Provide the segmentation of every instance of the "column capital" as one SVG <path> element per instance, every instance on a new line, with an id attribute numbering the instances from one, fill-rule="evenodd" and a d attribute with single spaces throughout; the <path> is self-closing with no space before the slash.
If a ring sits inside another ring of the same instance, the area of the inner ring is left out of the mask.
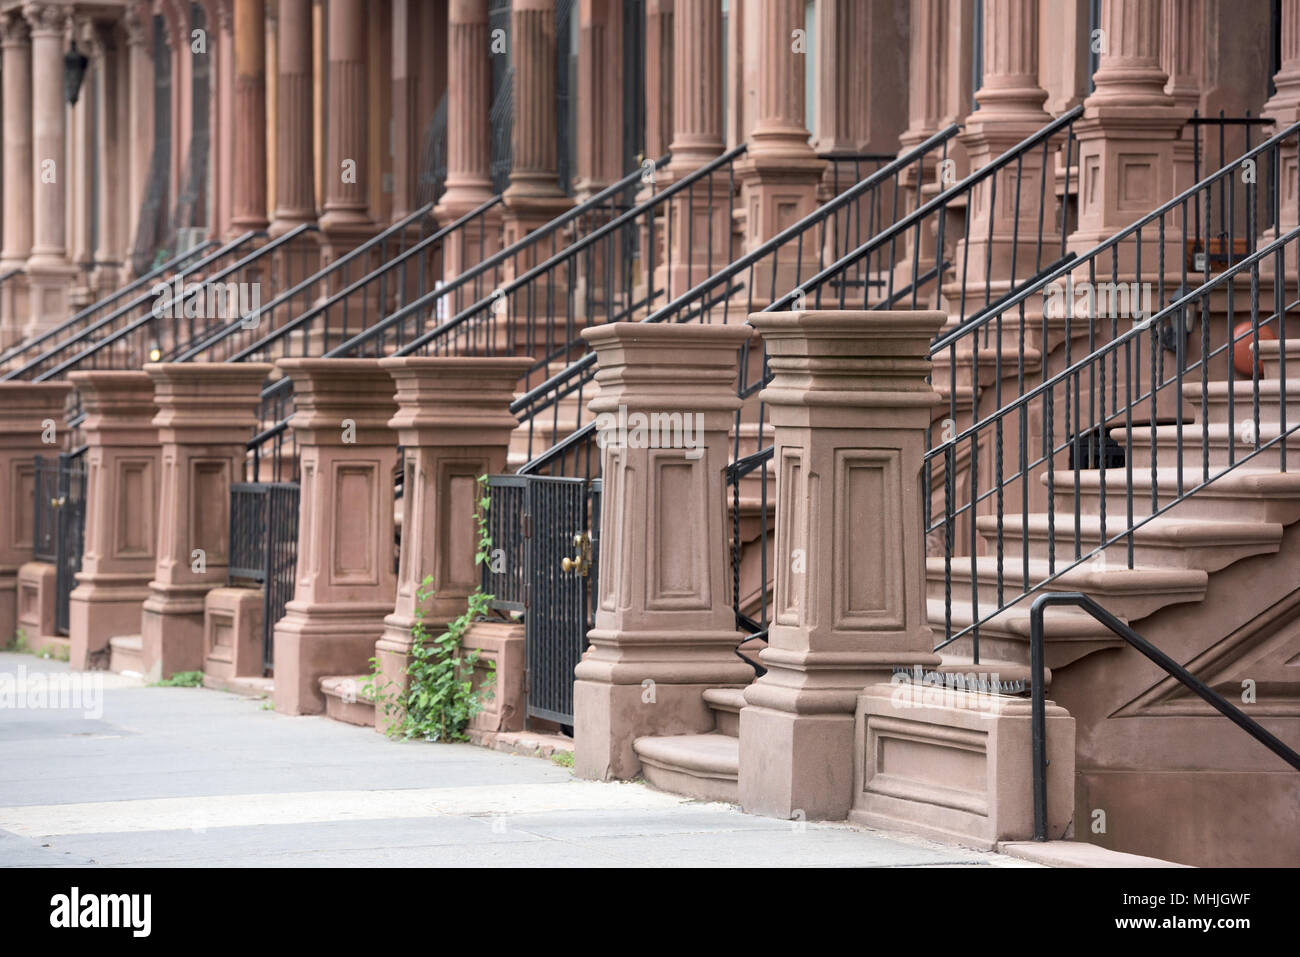
<path id="1" fill-rule="evenodd" d="M 258 424 L 257 409 L 261 388 L 274 367 L 268 363 L 173 363 L 145 363 L 144 370 L 152 379 L 157 410 L 152 424 L 159 428 L 162 442 L 191 443 L 223 443 L 248 439 Z"/>
<path id="2" fill-rule="evenodd" d="M 22 12 L 29 25 L 33 36 L 62 36 L 71 16 L 71 8 L 59 3 L 45 2 L 33 2 L 23 5 Z"/>
<path id="3" fill-rule="evenodd" d="M 10 11 L 0 16 L 0 47 L 8 47 L 25 45 L 30 42 L 31 32 L 29 24 L 25 17 L 17 11 Z"/>

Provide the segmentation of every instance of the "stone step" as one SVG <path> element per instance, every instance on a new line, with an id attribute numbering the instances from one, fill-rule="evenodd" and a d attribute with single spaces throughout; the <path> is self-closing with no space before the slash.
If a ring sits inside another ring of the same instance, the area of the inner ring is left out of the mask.
<path id="1" fill-rule="evenodd" d="M 658 789 L 699 799 L 735 803 L 738 799 L 739 739 L 717 731 L 710 733 L 667 736 L 647 736 L 635 739 L 633 749 L 640 759 L 646 781 Z"/>
<path id="2" fill-rule="evenodd" d="M 1242 466 L 1223 475 L 1195 493 L 1177 501 L 1179 488 L 1177 468 L 1156 469 L 1154 487 L 1156 507 L 1172 506 L 1163 515 L 1173 518 L 1263 522 L 1276 522 L 1286 526 L 1300 519 L 1300 471 L 1286 473 Z M 1099 470 L 1081 470 L 1077 473 L 1079 493 L 1077 500 L 1081 514 L 1098 515 L 1104 498 L 1107 515 L 1127 515 L 1127 470 L 1107 470 L 1104 488 Z M 1057 470 L 1055 477 L 1055 502 L 1058 525 L 1065 516 L 1072 524 L 1075 505 L 1075 472 Z M 1149 469 L 1134 469 L 1132 476 L 1133 513 L 1136 517 L 1152 514 L 1152 477 Z M 1184 469 L 1182 483 L 1184 492 L 1201 483 L 1202 473 L 1199 467 Z"/>
<path id="3" fill-rule="evenodd" d="M 109 670 L 120 673 L 142 676 L 144 672 L 141 635 L 126 635 L 109 638 Z"/>
<path id="4" fill-rule="evenodd" d="M 1245 456 L 1251 456 L 1245 464 L 1257 469 L 1276 470 L 1281 467 L 1282 451 L 1280 443 L 1255 451 L 1256 445 L 1263 446 L 1281 435 L 1276 409 L 1261 409 L 1261 415 L 1270 414 L 1274 418 L 1261 420 L 1256 434 L 1250 413 L 1240 414 L 1236 428 L 1220 421 L 1203 424 L 1184 422 L 1183 426 L 1161 425 L 1155 428 L 1153 447 L 1151 429 L 1132 429 L 1129 445 L 1134 471 L 1150 469 L 1153 457 L 1158 467 L 1175 467 L 1179 461 L 1181 436 L 1181 458 L 1185 472 L 1194 471 L 1196 483 L 1202 479 L 1204 454 L 1207 449 L 1211 475 L 1229 466 L 1229 449 L 1233 450 L 1233 463 L 1241 463 Z M 1292 433 L 1286 444 L 1286 456 L 1290 467 L 1300 466 L 1300 435 Z M 1111 438 L 1125 445 L 1125 429 L 1110 429 Z M 1288 422 L 1288 430 L 1294 429 L 1300 422 Z"/>
<path id="5" fill-rule="evenodd" d="M 1090 562 L 1060 573 L 1044 590 L 1055 592 L 1082 592 L 1092 597 L 1114 614 L 1130 621 L 1137 621 L 1170 604 L 1199 601 L 1204 597 L 1208 576 L 1204 570 L 1140 566 L 1132 568 L 1112 565 L 1102 568 Z M 1023 604 L 1028 608 L 1035 595 L 1017 598 L 1024 589 L 1022 562 L 1018 560 L 1004 560 L 1001 567 L 1002 601 L 998 600 L 998 563 L 995 556 L 962 556 L 951 559 L 951 589 L 953 597 L 972 602 L 972 579 L 976 581 L 977 608 L 983 616 L 1002 605 Z M 927 561 L 927 598 L 943 601 L 945 593 L 945 559 L 930 557 Z M 1034 586 L 1050 576 L 1048 562 L 1042 559 L 1030 559 L 1028 585 Z"/>
<path id="6" fill-rule="evenodd" d="M 739 712 L 745 705 L 743 689 L 737 688 L 706 689 L 703 693 L 704 703 L 715 713 L 716 729 L 719 733 L 732 737 L 739 737 Z"/>
<path id="7" fill-rule="evenodd" d="M 944 670 L 997 672 L 1002 679 L 1028 676 L 1031 627 L 1030 603 L 1021 603 L 996 614 L 979 626 L 979 664 L 973 664 L 974 643 L 972 634 L 965 635 L 940 648 Z M 1095 651 L 1123 646 L 1123 641 L 1085 612 L 1072 606 L 1047 608 L 1044 613 L 1045 663 L 1048 670 L 1065 666 Z M 968 627 L 974 619 L 969 601 L 955 594 L 949 609 L 942 598 L 927 600 L 927 617 L 933 631 L 936 646 L 941 645 L 947 637 Z M 991 608 L 981 608 L 981 617 L 987 616 Z M 951 618 L 951 631 L 947 630 L 949 614 Z"/>
<path id="8" fill-rule="evenodd" d="M 1300 337 L 1288 334 L 1285 351 L 1279 340 L 1260 339 L 1259 348 L 1259 358 L 1262 375 L 1267 379 L 1281 379 L 1281 362 L 1284 352 L 1289 373 L 1295 369 L 1300 369 Z"/>
<path id="9" fill-rule="evenodd" d="M 1253 555 L 1277 552 L 1284 528 L 1277 522 L 1168 518 L 1161 516 L 1151 519 L 1133 531 L 1133 560 L 1136 565 L 1215 571 L 1241 559 Z M 1073 513 L 1055 516 L 1049 543 L 1049 516 L 1042 512 L 1025 517 L 1019 514 L 1005 515 L 1002 523 L 1003 549 L 1008 560 L 1024 555 L 1027 540 L 1030 559 L 1046 559 L 1053 551 L 1059 567 L 1075 560 L 1076 529 L 1080 556 L 1095 548 L 1101 542 L 1101 519 L 1095 515 L 1081 515 L 1076 527 Z M 977 526 L 991 552 L 996 550 L 997 516 L 987 515 L 977 518 Z M 1101 552 L 1106 564 L 1127 565 L 1127 539 L 1122 539 Z M 1123 507 L 1109 511 L 1105 538 L 1112 538 L 1129 525 Z"/>
<path id="10" fill-rule="evenodd" d="M 1230 384 L 1225 380 L 1208 382 L 1204 391 L 1207 420 L 1212 423 L 1240 423 L 1254 418 L 1255 382 L 1238 378 Z M 1262 379 L 1258 384 L 1260 421 L 1281 422 L 1282 394 L 1282 379 Z M 1289 427 L 1300 423 L 1300 379 L 1288 379 L 1285 384 L 1286 404 L 1286 419 Z M 1183 384 L 1183 393 L 1199 422 L 1202 410 L 1202 384 L 1197 381 Z M 1184 427 L 1194 436 L 1199 435 L 1199 429 L 1185 422 Z M 1300 371 L 1300 356 L 1296 356 L 1295 371 Z M 1232 399 L 1230 416 L 1229 395 Z"/>
<path id="11" fill-rule="evenodd" d="M 326 716 L 346 723 L 374 728 L 376 719 L 374 702 L 364 694 L 362 683 L 366 675 L 350 675 L 348 676 L 324 676 L 319 679 L 319 686 L 326 699 Z"/>

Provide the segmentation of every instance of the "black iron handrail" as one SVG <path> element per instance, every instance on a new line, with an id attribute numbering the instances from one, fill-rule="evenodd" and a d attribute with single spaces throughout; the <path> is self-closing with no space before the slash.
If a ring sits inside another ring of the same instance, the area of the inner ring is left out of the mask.
<path id="1" fill-rule="evenodd" d="M 1077 592 L 1059 592 L 1038 596 L 1031 608 L 1030 634 L 1032 715 L 1031 719 L 1034 826 L 1034 841 L 1047 841 L 1047 773 L 1045 695 L 1044 612 L 1047 607 L 1070 605 L 1082 610 L 1209 704 L 1256 740 L 1296 769 L 1300 771 L 1300 755 L 1215 691 L 1088 596 Z"/>
<path id="2" fill-rule="evenodd" d="M 23 365 L 0 376 L 0 380 L 15 379 L 38 368 L 48 360 L 85 340 L 93 340 L 93 335 L 134 310 L 157 299 L 152 290 L 140 295 L 31 359 Z M 196 273 L 233 254 L 263 234 L 249 230 L 195 262 L 188 264 L 169 279 L 169 283 Z"/>
<path id="3" fill-rule="evenodd" d="M 0 355 L 0 366 L 78 325 L 120 300 L 142 286 L 153 283 L 158 278 L 219 244 L 214 240 L 206 240 L 120 287 L 95 302 L 83 308 L 61 323 L 48 330 L 11 347 Z M 0 283 L 23 271 L 19 268 L 0 277 Z"/>
<path id="4" fill-rule="evenodd" d="M 157 315 L 184 303 L 185 293 L 159 303 L 150 311 L 107 335 L 81 351 L 36 376 L 33 381 L 46 381 L 74 368 L 87 358 L 93 356 L 139 329 L 157 320 Z M 204 281 L 205 285 L 219 283 L 228 276 L 262 259 L 306 233 L 318 232 L 318 226 L 305 222 L 255 250 L 237 262 L 218 272 Z"/>
<path id="5" fill-rule="evenodd" d="M 318 270 L 256 309 L 248 316 L 233 321 L 174 357 L 174 361 L 183 362 L 192 360 L 242 329 L 256 328 L 264 316 L 316 284 L 382 245 L 396 234 L 401 234 L 433 211 L 430 203 L 419 208 Z M 304 321 L 302 316 L 270 332 L 258 345 L 264 345 L 280 337 Z M 415 250 L 414 246 L 397 257 L 401 260 Z M 243 355 L 238 355 L 226 361 L 238 361 Z M 365 278 L 370 279 L 380 271 L 376 270 Z M 308 312 L 319 311 L 322 307 L 318 306 Z M 341 294 L 335 294 L 331 302 Z M 433 237 L 427 237 L 422 243 Z"/>

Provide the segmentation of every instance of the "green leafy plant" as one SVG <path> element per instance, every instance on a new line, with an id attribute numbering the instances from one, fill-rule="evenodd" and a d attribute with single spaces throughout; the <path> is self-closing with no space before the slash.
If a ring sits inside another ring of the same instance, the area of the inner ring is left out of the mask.
<path id="1" fill-rule="evenodd" d="M 558 765 L 569 768 L 574 767 L 574 756 L 572 751 L 556 751 L 551 756 L 552 761 Z"/>
<path id="2" fill-rule="evenodd" d="M 154 687 L 201 687 L 203 682 L 203 671 L 184 671 L 175 673 L 168 678 L 154 683 Z"/>
<path id="3" fill-rule="evenodd" d="M 463 637 L 472 623 L 489 612 L 492 598 L 479 587 L 468 596 L 466 611 L 448 623 L 440 634 L 432 635 L 424 622 L 424 605 L 433 595 L 432 576 L 426 576 L 417 592 L 411 645 L 406 668 L 407 685 L 404 691 L 382 677 L 378 658 L 371 658 L 372 673 L 362 682 L 362 693 L 373 698 L 388 721 L 388 736 L 433 741 L 465 741 L 467 726 L 491 698 L 495 687 L 495 662 L 490 662 L 484 678 L 476 689 L 473 676 L 480 657 L 479 650 L 463 648 Z M 488 560 L 491 550 L 486 514 L 490 501 L 486 493 L 487 476 L 480 476 L 476 515 L 479 537 L 476 552 L 476 565 Z"/>
<path id="4" fill-rule="evenodd" d="M 11 643 L 4 650 L 17 653 L 28 653 L 32 651 L 24 629 L 18 628 L 15 632 Z"/>

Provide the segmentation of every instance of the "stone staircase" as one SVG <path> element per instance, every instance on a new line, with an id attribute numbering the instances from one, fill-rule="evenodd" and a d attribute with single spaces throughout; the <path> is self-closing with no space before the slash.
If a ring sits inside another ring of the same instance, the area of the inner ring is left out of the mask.
<path id="1" fill-rule="evenodd" d="M 633 743 L 633 749 L 640 760 L 645 780 L 656 788 L 704 800 L 738 803 L 739 745 L 739 712 L 744 705 L 743 688 L 720 688 L 703 691 L 704 702 L 714 716 L 715 729 L 709 733 L 639 737 Z"/>

